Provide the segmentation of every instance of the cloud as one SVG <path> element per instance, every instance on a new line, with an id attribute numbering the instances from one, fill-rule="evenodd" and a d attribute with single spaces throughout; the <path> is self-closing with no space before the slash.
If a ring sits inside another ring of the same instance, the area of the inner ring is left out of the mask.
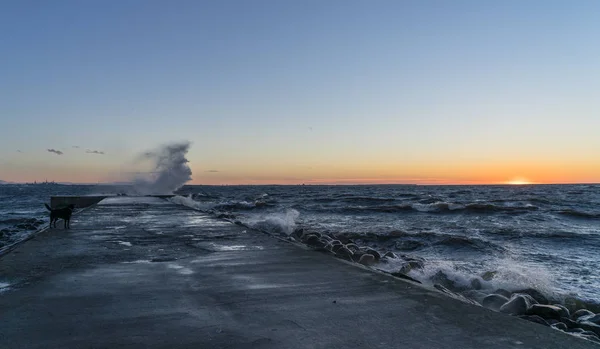
<path id="1" fill-rule="evenodd" d="M 62 155 L 65 154 L 61 151 L 53 149 L 47 149 L 48 152 L 54 153 L 58 155 Z"/>
<path id="2" fill-rule="evenodd" d="M 207 170 L 204 172 L 215 173 L 220 172 L 217 170 Z"/>
<path id="3" fill-rule="evenodd" d="M 94 150 L 88 150 L 90 149 L 86 150 L 86 153 L 91 154 L 96 154 L 102 155 L 106 154 L 102 151 Z"/>

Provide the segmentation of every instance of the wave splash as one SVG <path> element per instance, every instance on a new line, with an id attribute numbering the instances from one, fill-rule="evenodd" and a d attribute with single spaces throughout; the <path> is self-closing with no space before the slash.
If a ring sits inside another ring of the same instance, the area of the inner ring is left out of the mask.
<path id="1" fill-rule="evenodd" d="M 179 143 L 175 143 L 164 145 L 155 150 L 143 153 L 139 158 L 140 161 L 145 160 L 153 162 L 154 170 L 151 175 L 137 178 L 133 181 L 133 189 L 136 194 L 147 195 L 168 195 L 180 188 L 186 183 L 191 180 L 192 171 L 188 165 L 187 154 L 191 145 L 189 141 Z"/>

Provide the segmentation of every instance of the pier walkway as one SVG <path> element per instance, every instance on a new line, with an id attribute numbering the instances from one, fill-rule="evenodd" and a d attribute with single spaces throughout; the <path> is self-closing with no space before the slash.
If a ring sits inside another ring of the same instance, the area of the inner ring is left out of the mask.
<path id="1" fill-rule="evenodd" d="M 74 216 L 71 230 L 51 229 L 24 243 L 0 259 L 0 283 L 9 284 L 0 294 L 0 348 L 389 348 L 570 348 L 599 348 L 596 344 L 564 334 L 555 330 L 459 301 L 432 290 L 357 266 L 203 214 L 160 198 L 111 197 Z"/>

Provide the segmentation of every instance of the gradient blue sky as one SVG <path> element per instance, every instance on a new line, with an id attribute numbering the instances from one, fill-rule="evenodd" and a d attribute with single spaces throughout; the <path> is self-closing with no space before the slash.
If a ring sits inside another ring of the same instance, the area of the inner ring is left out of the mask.
<path id="1" fill-rule="evenodd" d="M 169 141 L 190 140 L 193 144 L 189 156 L 195 183 L 497 183 L 521 177 L 533 182 L 600 182 L 600 1 L 356 1 L 352 0 L 302 1 L 15 1 L 0 2 L 0 180 L 23 181 L 46 179 L 89 182 L 119 179 L 118 173 L 137 169 L 131 164 L 135 154 Z M 87 154 L 86 150 L 104 151 L 105 155 Z M 47 148 L 63 151 L 63 156 L 48 152 Z"/>

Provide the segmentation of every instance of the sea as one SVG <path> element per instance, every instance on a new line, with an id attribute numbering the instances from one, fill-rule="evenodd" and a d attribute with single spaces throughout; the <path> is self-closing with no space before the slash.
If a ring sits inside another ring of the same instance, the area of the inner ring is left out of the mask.
<path id="1" fill-rule="evenodd" d="M 600 304 L 600 184 L 578 184 L 574 185 L 488 185 L 466 186 L 368 185 L 222 186 L 182 186 L 171 201 L 252 229 L 285 237 L 300 229 L 353 239 L 357 244 L 371 247 L 383 253 L 390 251 L 396 254 L 414 256 L 424 260 L 424 268 L 410 270 L 409 276 L 428 284 L 442 273 L 458 284 L 471 285 L 474 278 L 479 279 L 488 290 L 503 289 L 534 288 L 555 298 L 572 297 Z M 50 195 L 85 195 L 122 193 L 124 188 L 98 185 L 9 185 L 0 185 L 0 248 L 8 246 L 29 236 L 48 224 L 48 214 L 43 204 L 49 202 Z M 392 272 L 400 266 L 391 261 L 377 264 L 375 268 Z"/>

